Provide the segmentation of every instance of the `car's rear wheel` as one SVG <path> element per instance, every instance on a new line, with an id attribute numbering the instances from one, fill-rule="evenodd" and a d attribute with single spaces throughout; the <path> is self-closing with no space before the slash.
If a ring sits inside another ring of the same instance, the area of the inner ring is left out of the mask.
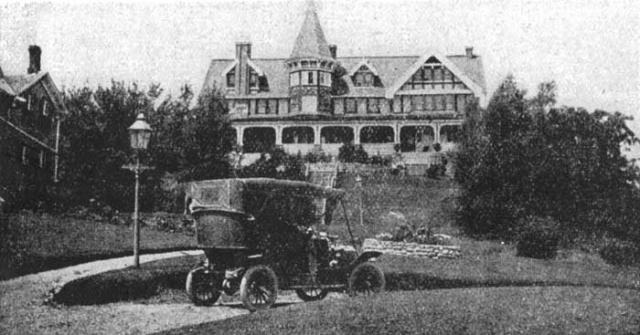
<path id="1" fill-rule="evenodd" d="M 187 276 L 186 283 L 186 290 L 187 294 L 191 300 L 193 302 L 197 305 L 203 305 L 207 306 L 212 305 L 217 301 L 220 296 L 219 283 L 217 283 L 215 274 L 205 267 L 199 267 L 190 271 Z"/>
<path id="2" fill-rule="evenodd" d="M 270 267 L 263 265 L 259 265 L 250 268 L 245 272 L 240 285 L 240 296 L 244 306 L 251 311 L 262 310 L 270 308 L 275 302 L 277 298 L 278 284 L 277 278 L 274 272 Z"/>
<path id="3" fill-rule="evenodd" d="M 348 287 L 348 292 L 350 296 L 366 295 L 370 295 L 383 292 L 386 284 L 384 274 L 378 266 L 370 262 L 365 262 L 355 267 L 349 278 Z"/>

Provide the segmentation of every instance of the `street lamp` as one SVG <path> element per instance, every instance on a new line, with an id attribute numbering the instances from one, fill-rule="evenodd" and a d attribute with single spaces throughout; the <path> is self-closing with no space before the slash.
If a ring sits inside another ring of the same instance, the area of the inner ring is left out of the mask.
<path id="1" fill-rule="evenodd" d="M 150 126 L 146 121 L 143 113 L 139 113 L 135 122 L 128 128 L 130 139 L 131 148 L 135 150 L 136 154 L 136 162 L 134 167 L 127 167 L 135 173 L 134 214 L 133 218 L 134 222 L 134 266 L 139 269 L 139 244 L 140 238 L 139 213 L 139 204 L 138 200 L 139 196 L 139 175 L 142 168 L 140 165 L 140 152 L 147 149 L 152 130 Z"/>

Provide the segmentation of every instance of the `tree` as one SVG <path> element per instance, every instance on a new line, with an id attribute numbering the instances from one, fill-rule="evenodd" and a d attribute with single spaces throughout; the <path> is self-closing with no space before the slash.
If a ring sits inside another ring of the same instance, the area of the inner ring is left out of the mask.
<path id="1" fill-rule="evenodd" d="M 621 155 L 620 144 L 638 141 L 626 125 L 628 118 L 619 113 L 596 111 L 591 113 L 579 108 L 553 108 L 556 98 L 554 82 L 540 84 L 538 93 L 531 99 L 525 99 L 526 92 L 519 88 L 513 77 L 509 76 L 493 95 L 486 111 L 481 111 L 475 106 L 471 107 L 471 115 L 482 115 L 467 118 L 463 127 L 464 134 L 457 160 L 456 178 L 462 189 L 460 221 L 469 232 L 503 238 L 514 238 L 520 229 L 517 223 L 528 217 L 549 217 L 558 221 L 565 236 L 594 235 L 637 224 L 637 211 L 631 210 L 636 192 L 634 184 L 638 179 L 638 171 Z"/>
<path id="2" fill-rule="evenodd" d="M 146 90 L 142 90 L 135 84 L 127 85 L 113 81 L 110 87 L 72 89 L 66 93 L 66 101 L 70 114 L 64 124 L 64 141 L 61 169 L 61 186 L 56 191 L 67 205 L 87 205 L 90 199 L 124 211 L 130 210 L 132 202 L 132 174 L 121 167 L 133 161 L 133 153 L 130 147 L 127 128 L 133 123 L 137 114 L 143 112 L 154 130 L 148 151 L 143 152 L 142 162 L 155 168 L 142 174 L 140 202 L 143 210 L 176 210 L 177 184 L 184 181 L 225 177 L 230 173 L 225 154 L 231 151 L 234 135 L 227 119 L 226 103 L 216 91 L 206 93 L 198 99 L 198 103 L 191 107 L 194 96 L 189 86 L 184 86 L 178 99 L 168 96 L 155 106 L 163 92 L 158 85 L 152 85 Z"/>

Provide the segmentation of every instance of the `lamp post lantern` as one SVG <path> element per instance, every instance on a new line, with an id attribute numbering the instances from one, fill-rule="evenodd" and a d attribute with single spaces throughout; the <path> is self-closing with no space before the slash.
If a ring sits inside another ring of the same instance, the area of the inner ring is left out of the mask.
<path id="1" fill-rule="evenodd" d="M 143 113 L 139 113 L 135 122 L 128 128 L 130 139 L 131 148 L 135 150 L 136 162 L 132 169 L 135 175 L 134 207 L 134 213 L 133 217 L 134 223 L 134 266 L 139 269 L 139 245 L 140 237 L 139 214 L 139 204 L 138 200 L 139 196 L 139 175 L 142 168 L 140 165 L 140 152 L 147 149 L 152 130 L 150 126 L 146 121 Z"/>

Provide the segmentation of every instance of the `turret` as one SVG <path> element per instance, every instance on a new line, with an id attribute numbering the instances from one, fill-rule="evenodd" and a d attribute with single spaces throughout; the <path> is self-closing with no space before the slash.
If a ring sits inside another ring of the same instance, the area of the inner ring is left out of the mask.
<path id="1" fill-rule="evenodd" d="M 332 72 L 336 64 L 336 60 L 332 56 L 330 49 L 327 43 L 316 12 L 314 4 L 310 1 L 305 12 L 305 19 L 296 40 L 291 54 L 286 63 L 289 69 L 289 90 L 291 105 L 291 112 L 304 114 L 331 113 L 331 90 Z"/>

